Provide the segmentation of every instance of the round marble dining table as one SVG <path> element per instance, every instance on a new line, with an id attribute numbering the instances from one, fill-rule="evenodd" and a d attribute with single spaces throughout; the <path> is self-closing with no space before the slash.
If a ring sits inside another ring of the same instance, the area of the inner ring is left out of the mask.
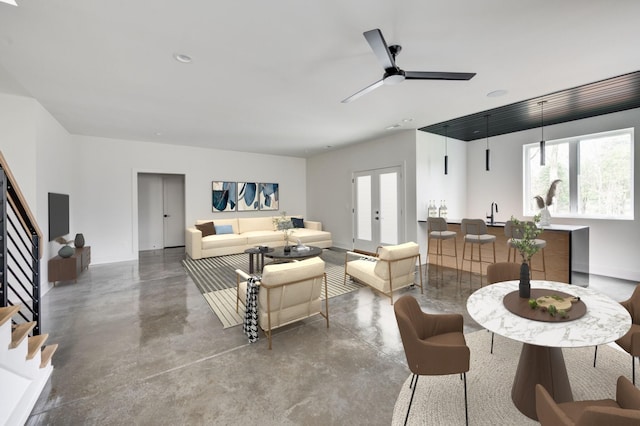
<path id="1" fill-rule="evenodd" d="M 631 317 L 627 310 L 619 303 L 605 295 L 591 289 L 563 283 L 538 280 L 531 280 L 531 287 L 561 292 L 579 297 L 586 306 L 586 313 L 581 317 L 570 321 L 556 322 L 531 320 L 512 313 L 505 307 L 503 300 L 506 295 L 518 289 L 518 281 L 507 281 L 489 285 L 479 289 L 471 294 L 467 302 L 467 309 L 471 317 L 479 324 L 488 330 L 503 336 L 523 343 L 521 354 L 512 389 L 512 399 L 517 408 L 524 414 L 533 419 L 537 419 L 535 408 L 535 384 L 540 383 L 547 389 L 556 402 L 565 402 L 573 400 L 571 389 L 561 348 L 593 346 L 613 342 L 625 334 L 631 328 Z"/>

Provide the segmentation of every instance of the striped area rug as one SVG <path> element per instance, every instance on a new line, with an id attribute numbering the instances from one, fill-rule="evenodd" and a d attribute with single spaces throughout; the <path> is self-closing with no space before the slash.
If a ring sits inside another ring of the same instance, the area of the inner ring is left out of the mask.
<path id="1" fill-rule="evenodd" d="M 225 328 L 241 324 L 244 317 L 244 309 L 242 305 L 236 314 L 236 278 L 235 269 L 248 270 L 248 254 L 236 254 L 195 260 L 189 258 L 183 259 L 183 265 L 213 311 L 218 317 Z M 329 298 L 352 292 L 363 286 L 348 279 L 344 284 L 344 265 L 330 262 L 324 254 L 320 257 L 326 262 L 325 269 L 327 276 Z"/>

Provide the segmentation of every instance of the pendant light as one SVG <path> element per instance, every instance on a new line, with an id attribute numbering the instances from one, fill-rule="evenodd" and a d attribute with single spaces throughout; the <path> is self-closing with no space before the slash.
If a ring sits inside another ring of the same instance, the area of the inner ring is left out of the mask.
<path id="1" fill-rule="evenodd" d="M 541 101 L 539 103 L 541 110 L 541 129 L 540 152 L 540 165 L 544 167 L 546 163 L 545 152 L 544 128 L 544 103 L 547 101 Z"/>
<path id="2" fill-rule="evenodd" d="M 448 175 L 448 153 L 447 149 L 448 135 L 447 131 L 448 129 L 448 125 L 446 125 L 444 126 L 445 132 L 445 147 L 444 166 L 444 174 L 447 175 Z"/>
<path id="3" fill-rule="evenodd" d="M 485 114 L 486 122 L 486 141 L 485 162 L 485 167 L 486 171 L 490 171 L 490 159 L 489 138 L 489 114 L 487 114 L 486 116 Z"/>

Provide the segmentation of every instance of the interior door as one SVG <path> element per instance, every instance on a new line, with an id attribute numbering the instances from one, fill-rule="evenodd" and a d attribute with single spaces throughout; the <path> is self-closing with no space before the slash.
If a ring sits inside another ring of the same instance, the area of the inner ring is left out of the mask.
<path id="1" fill-rule="evenodd" d="M 393 245 L 404 241 L 403 225 L 404 221 L 402 207 L 403 203 L 402 190 L 404 186 L 401 166 L 356 172 L 353 177 L 353 224 L 354 234 L 353 238 L 354 248 L 375 252 L 376 248 L 381 245 Z"/>
<path id="2" fill-rule="evenodd" d="M 163 244 L 164 248 L 185 246 L 185 212 L 184 189 L 184 175 L 165 175 L 163 178 L 163 198 L 164 240 Z"/>

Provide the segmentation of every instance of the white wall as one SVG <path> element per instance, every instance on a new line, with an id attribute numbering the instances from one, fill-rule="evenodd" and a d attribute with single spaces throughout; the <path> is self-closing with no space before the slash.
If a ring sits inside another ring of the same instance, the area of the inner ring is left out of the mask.
<path id="1" fill-rule="evenodd" d="M 640 280 L 640 265 L 637 261 L 640 250 L 637 245 L 640 240 L 640 151 L 638 143 L 640 136 L 640 109 L 626 111 L 545 127 L 545 139 L 549 140 L 631 127 L 635 127 L 635 175 L 634 190 L 635 204 L 634 211 L 635 221 L 625 221 L 558 218 L 552 218 L 552 223 L 565 224 L 585 225 L 590 227 L 590 273 L 633 280 Z M 522 200 L 523 193 L 522 182 L 523 165 L 522 154 L 522 145 L 540 141 L 541 133 L 539 128 L 490 138 L 490 143 L 492 162 L 491 171 L 484 171 L 484 158 L 485 140 L 468 143 L 467 214 L 471 217 L 482 217 L 489 212 L 490 204 L 493 200 L 498 203 L 500 210 L 495 219 L 499 221 L 509 220 L 510 216 L 523 217 Z"/>
<path id="2" fill-rule="evenodd" d="M 41 294 L 45 294 L 51 287 L 47 282 L 47 260 L 56 255 L 60 247 L 57 243 L 48 241 L 48 192 L 56 192 L 70 194 L 70 207 L 72 211 L 76 199 L 73 193 L 74 179 L 74 163 L 71 147 L 70 135 L 37 101 L 25 97 L 0 94 L 0 147 L 19 186 L 42 232 L 41 286 Z M 70 229 L 73 230 L 74 214 L 70 215 Z"/>
<path id="3" fill-rule="evenodd" d="M 215 180 L 269 182 L 280 183 L 280 210 L 292 214 L 306 215 L 306 173 L 305 160 L 298 158 L 245 153 L 134 141 L 121 140 L 84 136 L 72 136 L 77 166 L 75 176 L 83 176 L 78 180 L 80 205 L 75 205 L 79 219 L 76 224 L 78 232 L 83 232 L 87 245 L 92 246 L 92 263 L 104 263 L 138 259 L 137 173 L 176 174 L 185 174 L 186 227 L 194 224 L 196 219 L 216 218 L 235 216 L 272 216 L 279 212 L 211 213 L 211 182 Z"/>
<path id="4" fill-rule="evenodd" d="M 404 208 L 406 219 L 405 235 L 408 241 L 415 240 L 417 230 L 415 202 L 416 164 L 415 158 L 416 154 L 416 130 L 394 132 L 387 137 L 314 156 L 307 161 L 307 211 L 310 219 L 323 222 L 323 228 L 331 232 L 334 246 L 348 249 L 352 248 L 353 227 L 351 210 L 352 206 L 352 176 L 354 172 L 400 165 L 404 168 L 405 194 L 405 204 Z"/>
<path id="5" fill-rule="evenodd" d="M 447 219 L 458 220 L 466 216 L 467 188 L 467 143 L 449 137 L 447 141 L 448 165 L 448 174 L 444 176 L 444 166 L 445 144 L 444 137 L 429 133 L 418 131 L 416 137 L 416 162 L 417 166 L 416 177 L 416 212 L 418 220 L 425 220 L 428 216 L 427 208 L 430 200 L 435 200 L 439 208 L 441 200 L 445 200 L 448 212 Z M 419 223 L 416 241 L 420 244 L 423 261 L 426 261 L 427 239 L 427 223 Z"/>

